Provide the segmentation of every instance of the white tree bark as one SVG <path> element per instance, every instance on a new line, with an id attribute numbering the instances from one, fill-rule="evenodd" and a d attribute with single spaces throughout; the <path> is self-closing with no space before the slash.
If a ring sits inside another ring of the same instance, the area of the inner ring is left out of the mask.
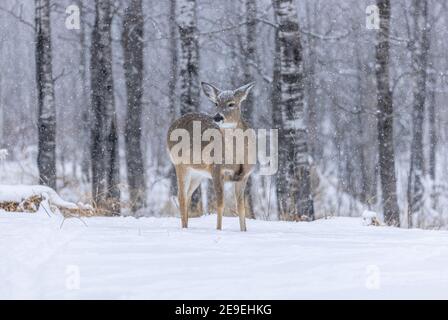
<path id="1" fill-rule="evenodd" d="M 169 96 L 169 109 L 171 121 L 173 121 L 179 116 L 177 93 L 178 65 L 178 44 L 177 37 L 178 37 L 176 21 L 176 0 L 170 0 L 169 13 L 169 30 L 170 40 L 169 47 L 170 57 L 170 72 L 168 84 Z M 174 166 L 172 165 L 169 172 L 170 184 L 170 196 L 177 196 L 177 180 Z"/>
<path id="2" fill-rule="evenodd" d="M 257 54 L 258 54 L 257 49 L 257 5 L 256 0 L 246 0 L 245 3 L 247 27 L 245 40 L 246 42 L 246 56 L 249 61 L 257 62 L 259 60 Z M 245 191 L 246 218 L 255 218 L 252 189 L 253 187 L 253 181 L 252 177 L 249 177 L 247 183 Z M 251 127 L 254 125 L 254 105 L 255 103 L 254 94 L 250 94 L 244 103 L 243 110 L 243 118 L 249 123 Z M 246 63 L 245 66 L 245 82 L 249 83 L 255 80 L 255 73 L 252 66 Z"/>
<path id="3" fill-rule="evenodd" d="M 198 111 L 200 99 L 199 74 L 199 50 L 197 33 L 196 0 L 178 0 L 178 12 L 177 23 L 179 27 L 180 41 L 179 71 L 180 73 L 180 109 L 182 114 L 190 112 Z"/>
<path id="4" fill-rule="evenodd" d="M 111 27 L 112 21 L 111 0 L 96 0 L 96 14 L 94 27 L 92 35 L 91 58 L 92 123 L 91 134 L 92 143 L 91 147 L 92 181 L 92 192 L 94 201 L 99 209 L 104 210 L 104 214 L 109 215 L 114 215 L 120 212 L 119 168 L 117 124 L 115 108 L 112 67 Z"/>
<path id="5" fill-rule="evenodd" d="M 39 172 L 40 183 L 47 185 L 56 190 L 56 109 L 54 95 L 54 83 L 52 67 L 52 48 L 50 18 L 50 0 L 35 0 L 35 18 L 36 40 L 35 56 L 36 58 L 36 80 L 38 100 L 38 154 L 37 161 Z"/>
<path id="6" fill-rule="evenodd" d="M 144 21 L 142 4 L 142 0 L 131 0 L 129 5 L 126 10 L 123 23 L 123 29 L 122 40 L 124 56 L 124 66 L 126 83 L 127 101 L 127 111 L 125 133 L 126 152 L 127 174 L 128 186 L 130 194 L 131 209 L 134 213 L 145 205 L 146 187 L 143 157 L 141 145 L 142 125 L 142 102 L 143 90 L 144 54 L 143 49 Z"/>
<path id="7" fill-rule="evenodd" d="M 196 0 L 178 0 L 178 12 L 177 23 L 179 28 L 180 42 L 179 68 L 180 84 L 180 111 L 182 115 L 191 112 L 199 111 L 200 98 L 199 61 L 199 50 L 197 30 L 197 4 Z M 201 188 L 199 187 L 193 194 L 191 200 L 191 213 L 196 216 L 202 214 Z"/>
<path id="8" fill-rule="evenodd" d="M 88 44 L 86 40 L 86 32 L 87 22 L 84 13 L 85 9 L 83 0 L 77 0 L 77 4 L 80 9 L 80 18 L 79 43 L 80 49 L 79 62 L 79 66 L 78 70 L 79 78 L 82 82 L 81 87 L 81 103 L 80 107 L 82 108 L 81 115 L 82 122 L 80 126 L 81 132 L 82 149 L 81 156 L 81 167 L 82 179 L 86 182 L 91 182 L 91 178 L 90 169 L 91 165 L 90 156 L 90 129 L 91 111 L 89 95 L 90 89 L 88 66 Z"/>
<path id="9" fill-rule="evenodd" d="M 389 86 L 389 62 L 390 58 L 389 47 L 390 21 L 391 9 L 389 0 L 378 0 L 377 3 L 380 13 L 380 29 L 377 36 L 376 53 L 377 100 L 378 137 L 379 149 L 379 165 L 382 195 L 383 199 L 383 209 L 385 222 L 390 225 L 399 226 L 399 210 L 397 201 L 395 167 L 395 158 L 393 138 L 393 101 L 392 93 Z"/>
<path id="10" fill-rule="evenodd" d="M 414 22 L 414 37 L 411 46 L 412 67 L 415 75 L 415 79 L 413 95 L 413 112 L 412 116 L 413 122 L 413 136 L 411 148 L 411 163 L 409 176 L 408 193 L 408 227 L 412 227 L 414 222 L 414 216 L 422 213 L 424 188 L 423 184 L 424 164 L 423 135 L 423 128 L 426 94 L 426 83 L 429 48 L 429 33 L 430 29 L 428 23 L 428 5 L 427 0 L 414 0 L 412 6 L 412 14 Z"/>
<path id="11" fill-rule="evenodd" d="M 299 220 L 303 219 L 312 220 L 314 216 L 314 209 L 310 181 L 310 170 L 307 135 L 307 130 L 304 117 L 304 88 L 302 51 L 297 12 L 294 0 L 273 0 L 274 8 L 278 25 L 276 37 L 276 50 L 277 54 L 274 73 L 275 82 L 275 89 L 274 99 L 276 104 L 273 111 L 279 130 L 279 170 L 277 178 L 277 197 L 281 217 L 286 219 Z"/>

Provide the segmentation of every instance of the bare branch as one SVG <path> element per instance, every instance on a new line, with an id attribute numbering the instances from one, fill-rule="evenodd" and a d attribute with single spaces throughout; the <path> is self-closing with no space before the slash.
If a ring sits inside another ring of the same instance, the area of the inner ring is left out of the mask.
<path id="1" fill-rule="evenodd" d="M 2 11 L 9 14 L 9 15 L 13 17 L 20 22 L 33 30 L 34 33 L 36 30 L 34 24 L 30 23 L 31 22 L 25 20 L 22 15 L 22 11 L 23 5 L 20 6 L 19 14 L 14 13 L 12 10 L 9 10 L 2 7 L 0 7 L 0 11 Z"/>
<path id="2" fill-rule="evenodd" d="M 239 57 L 244 59 L 245 62 L 254 68 L 257 72 L 263 79 L 268 84 L 273 82 L 273 79 L 267 75 L 266 74 L 262 69 L 256 62 L 244 55 L 239 52 L 238 48 L 236 48 L 223 39 L 219 37 L 214 37 L 220 40 L 223 44 L 232 49 L 234 49 L 232 52 Z"/>

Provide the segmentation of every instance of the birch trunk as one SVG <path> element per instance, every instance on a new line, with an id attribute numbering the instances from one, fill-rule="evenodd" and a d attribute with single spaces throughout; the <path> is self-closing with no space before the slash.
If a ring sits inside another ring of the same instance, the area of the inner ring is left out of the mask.
<path id="1" fill-rule="evenodd" d="M 431 208 L 436 211 L 438 204 L 438 196 L 436 192 L 436 163 L 437 159 L 436 156 L 438 140 L 437 131 L 436 108 L 436 87 L 437 85 L 436 72 L 434 69 L 432 60 L 430 60 L 428 68 L 429 72 L 428 87 L 429 91 L 428 112 L 429 141 L 429 175 L 432 182 L 433 183 L 431 193 Z"/>
<path id="2" fill-rule="evenodd" d="M 257 25 L 256 21 L 257 13 L 257 7 L 256 0 L 246 0 L 245 4 L 246 10 L 246 19 L 247 23 L 246 34 L 246 54 L 248 59 L 256 64 L 258 60 L 257 51 Z M 253 181 L 252 177 L 249 177 L 245 191 L 245 195 L 246 217 L 254 220 L 255 216 L 253 205 L 253 196 L 252 191 L 253 185 Z M 243 106 L 243 117 L 252 128 L 254 124 L 254 106 L 255 100 L 253 94 L 249 94 Z M 252 69 L 252 67 L 247 64 L 245 66 L 245 84 L 254 81 L 255 73 Z"/>
<path id="3" fill-rule="evenodd" d="M 56 109 L 54 95 L 54 83 L 52 67 L 52 48 L 50 18 L 50 0 L 35 0 L 35 7 L 36 46 L 35 50 L 36 66 L 36 80 L 38 100 L 38 152 L 37 161 L 39 172 L 39 177 L 40 183 L 47 185 L 56 190 Z"/>
<path id="4" fill-rule="evenodd" d="M 391 8 L 389 0 L 377 0 L 380 16 L 380 29 L 377 36 L 376 53 L 377 100 L 378 141 L 379 145 L 379 166 L 383 204 L 384 220 L 388 225 L 399 226 L 400 222 L 399 217 L 399 210 L 397 201 L 396 186 L 395 163 L 395 157 L 393 139 L 393 106 L 392 93 L 389 86 L 389 61 L 390 59 L 389 46 L 390 22 Z"/>
<path id="5" fill-rule="evenodd" d="M 174 121 L 179 115 L 177 103 L 177 91 L 178 65 L 178 49 L 176 17 L 176 0 L 170 0 L 169 15 L 169 29 L 170 39 L 169 43 L 170 61 L 170 74 L 168 83 L 169 97 L 169 109 L 171 121 Z M 171 165 L 169 173 L 170 183 L 170 195 L 173 196 L 177 195 L 177 181 L 176 176 L 175 169 L 173 165 Z"/>
<path id="6" fill-rule="evenodd" d="M 143 156 L 141 147 L 142 125 L 142 111 L 143 77 L 144 66 L 143 57 L 143 51 L 144 19 L 142 9 L 142 0 L 132 0 L 125 11 L 123 26 L 122 42 L 124 55 L 124 64 L 127 99 L 127 111 L 125 133 L 127 176 L 128 185 L 130 194 L 130 203 L 132 212 L 134 213 L 145 205 L 146 188 Z"/>
<path id="7" fill-rule="evenodd" d="M 274 9 L 278 25 L 278 30 L 276 38 L 276 49 L 278 56 L 276 66 L 279 70 L 274 78 L 279 83 L 275 84 L 277 91 L 276 102 L 274 113 L 280 113 L 277 120 L 279 132 L 279 170 L 277 180 L 277 199 L 281 217 L 290 220 L 313 220 L 314 212 L 310 181 L 310 169 L 307 136 L 307 130 L 304 117 L 304 80 L 302 54 L 297 11 L 293 0 L 274 0 Z"/>
<path id="8" fill-rule="evenodd" d="M 120 210 L 119 170 L 117 125 L 114 96 L 112 66 L 111 27 L 112 21 L 111 0 L 96 0 L 95 21 L 92 35 L 91 56 L 91 84 L 92 104 L 91 153 L 92 175 L 92 195 L 98 209 L 103 210 L 105 215 L 114 215 L 119 214 Z"/>
<path id="9" fill-rule="evenodd" d="M 86 28 L 87 24 L 85 20 L 83 0 L 78 0 L 77 4 L 80 9 L 80 29 L 79 33 L 80 35 L 79 42 L 80 47 L 79 66 L 78 72 L 79 78 L 82 82 L 81 87 L 81 103 L 82 113 L 81 117 L 82 121 L 81 128 L 82 151 L 81 160 L 81 170 L 82 178 L 86 183 L 91 181 L 90 169 L 91 165 L 90 156 L 90 121 L 91 117 L 90 115 L 91 111 L 90 102 L 88 96 L 90 90 L 89 83 L 89 77 L 87 67 L 87 54 L 88 46 L 86 42 Z"/>
<path id="10" fill-rule="evenodd" d="M 429 139 L 429 174 L 433 183 L 436 179 L 436 161 L 437 139 L 437 132 L 436 109 L 436 84 L 437 86 L 436 72 L 431 61 L 430 63 L 428 70 L 430 71 L 429 75 L 428 84 L 429 91 L 428 112 Z"/>
<path id="11" fill-rule="evenodd" d="M 411 46 L 412 58 L 412 65 L 415 76 L 415 80 L 413 96 L 414 101 L 412 118 L 413 120 L 413 135 L 411 147 L 411 160 L 408 189 L 408 227 L 412 227 L 414 223 L 414 216 L 421 214 L 423 207 L 423 197 L 424 189 L 423 185 L 424 165 L 423 136 L 423 132 L 424 112 L 426 96 L 426 79 L 428 59 L 429 43 L 429 28 L 427 24 L 427 17 L 428 5 L 427 0 L 414 0 L 412 6 L 412 14 L 414 22 L 414 38 Z"/>
<path id="12" fill-rule="evenodd" d="M 180 38 L 180 55 L 179 60 L 180 82 L 180 109 L 182 114 L 198 111 L 200 99 L 199 76 L 199 50 L 197 34 L 196 0 L 178 0 L 179 10 L 177 22 L 178 23 Z"/>
<path id="13" fill-rule="evenodd" d="M 199 111 L 200 98 L 199 75 L 199 52 L 197 22 L 197 16 L 196 14 L 197 4 L 196 0 L 178 0 L 178 11 L 177 22 L 179 31 L 180 39 L 179 72 L 180 76 L 180 111 L 182 115 L 191 112 Z M 193 194 L 191 200 L 191 206 L 190 211 L 193 216 L 197 216 L 202 214 L 202 201 L 201 186 Z"/>
<path id="14" fill-rule="evenodd" d="M 317 82 L 318 78 L 316 74 L 317 59 L 316 44 L 316 39 L 309 34 L 307 38 L 308 48 L 308 59 L 309 63 L 306 76 L 307 91 L 308 123 L 308 130 L 309 132 L 308 137 L 310 153 L 313 159 L 313 161 L 318 158 L 317 154 L 321 150 L 317 150 L 319 145 L 318 140 L 317 104 L 318 99 L 317 92 L 318 85 Z M 315 2 L 314 2 L 311 10 L 309 2 L 306 5 L 306 10 L 308 23 L 307 28 L 312 31 L 311 18 L 316 24 L 318 8 Z M 320 156 L 323 153 L 319 153 Z"/>

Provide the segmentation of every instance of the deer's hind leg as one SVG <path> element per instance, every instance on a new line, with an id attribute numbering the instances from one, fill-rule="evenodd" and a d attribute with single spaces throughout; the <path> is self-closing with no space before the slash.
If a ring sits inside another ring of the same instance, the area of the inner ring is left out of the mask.
<path id="1" fill-rule="evenodd" d="M 187 193 L 187 197 L 188 201 L 187 205 L 192 216 L 197 216 L 202 215 L 202 212 L 196 212 L 196 215 L 194 214 L 195 212 L 194 213 L 191 207 L 190 209 L 191 203 L 192 195 L 201 184 L 203 178 L 198 176 L 191 176 L 190 179 L 190 181 Z M 202 199 L 199 200 L 202 201 Z"/>
<path id="2" fill-rule="evenodd" d="M 224 184 L 223 180 L 221 176 L 220 170 L 216 168 L 216 169 L 213 170 L 212 174 L 212 178 L 215 194 L 216 199 L 217 219 L 217 228 L 218 230 L 222 230 L 222 221 L 224 206 Z"/>
<path id="3" fill-rule="evenodd" d="M 186 169 L 180 166 L 176 166 L 176 172 L 178 188 L 178 200 L 181 217 L 182 228 L 188 228 L 188 205 L 189 201 L 188 196 L 188 191 L 191 180 Z"/>
<path id="4" fill-rule="evenodd" d="M 235 182 L 235 194 L 237 207 L 237 211 L 239 216 L 240 228 L 241 231 L 247 231 L 246 227 L 245 214 L 245 200 L 244 200 L 246 184 L 247 184 L 247 177 L 245 177 L 240 181 Z"/>

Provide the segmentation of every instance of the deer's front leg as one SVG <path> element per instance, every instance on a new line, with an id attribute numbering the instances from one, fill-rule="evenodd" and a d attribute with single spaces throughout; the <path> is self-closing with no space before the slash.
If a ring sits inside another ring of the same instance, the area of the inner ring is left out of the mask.
<path id="1" fill-rule="evenodd" d="M 247 231 L 246 227 L 245 214 L 245 202 L 244 200 L 245 190 L 247 182 L 247 178 L 245 177 L 244 179 L 235 183 L 235 194 L 237 207 L 237 211 L 239 216 L 240 228 L 241 231 Z"/>

